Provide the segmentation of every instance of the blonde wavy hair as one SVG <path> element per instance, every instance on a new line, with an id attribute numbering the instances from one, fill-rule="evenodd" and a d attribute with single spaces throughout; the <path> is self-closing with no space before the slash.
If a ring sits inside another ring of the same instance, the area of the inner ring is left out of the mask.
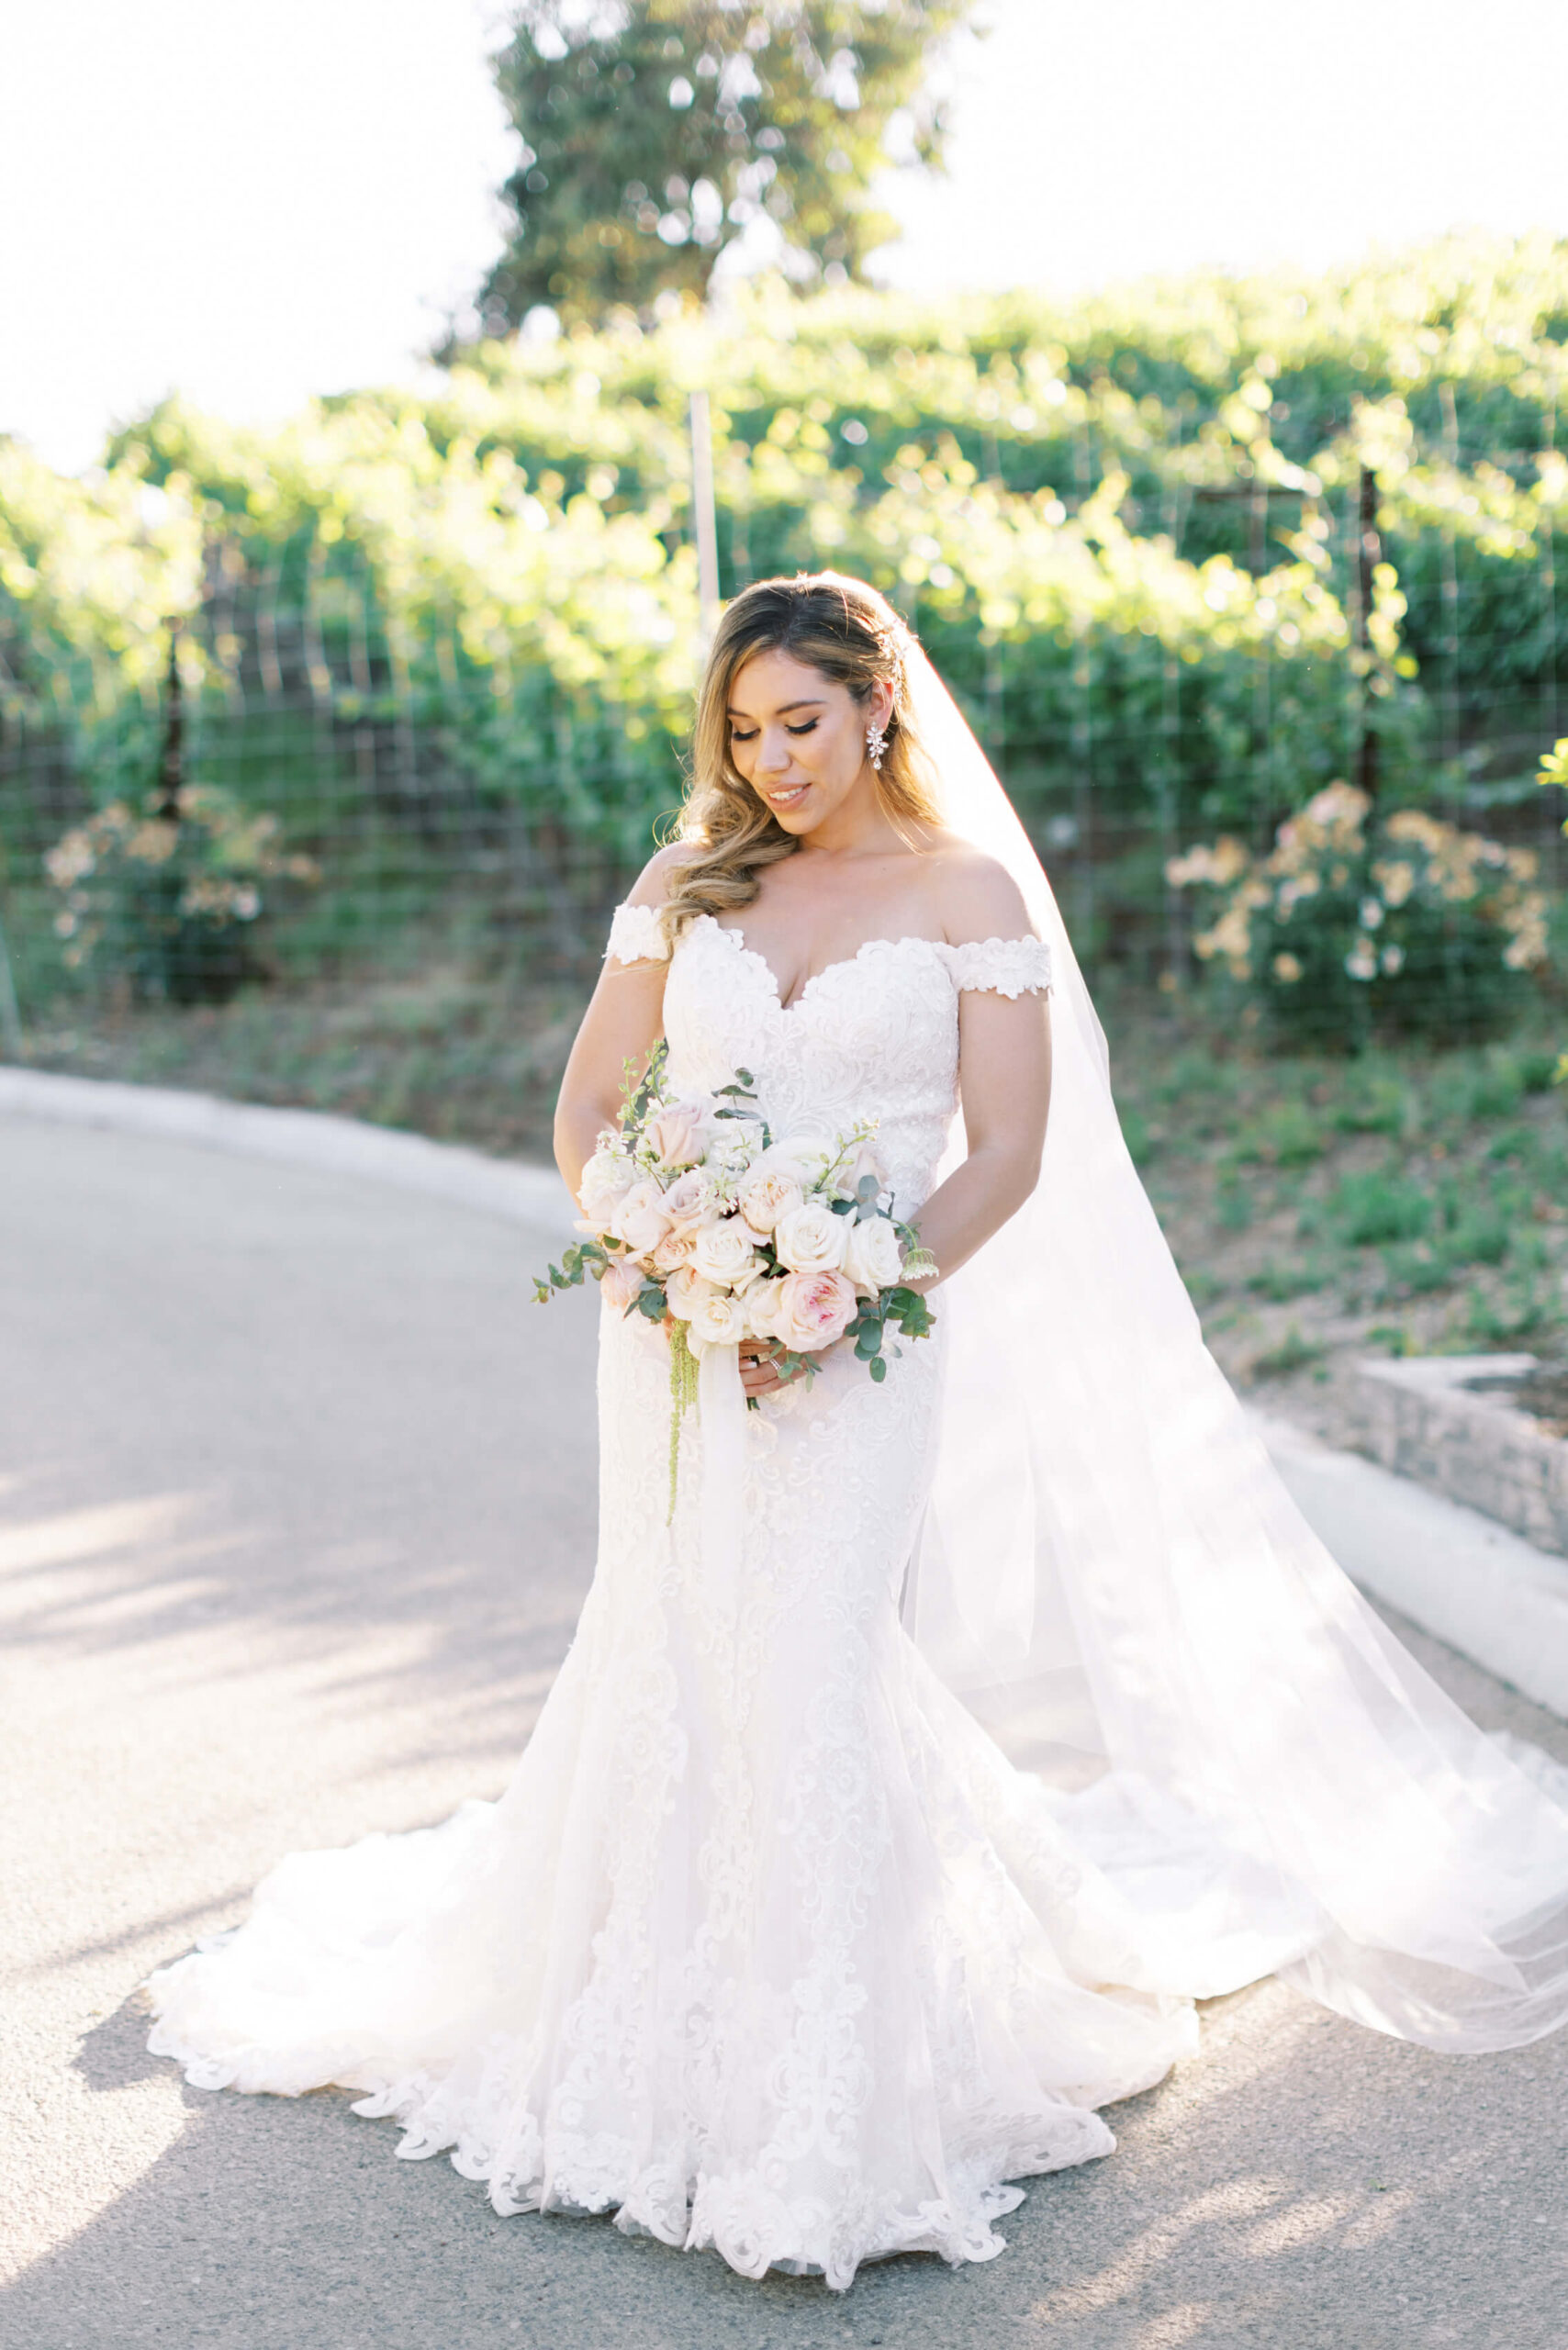
<path id="1" fill-rule="evenodd" d="M 877 789 L 882 808 L 899 829 L 941 824 L 934 770 L 913 720 L 905 661 L 910 633 L 888 602 L 868 584 L 824 571 L 756 582 L 743 590 L 727 608 L 719 624 L 700 686 L 694 734 L 692 771 L 676 838 L 693 852 L 672 867 L 662 919 L 671 944 L 689 923 L 703 912 L 719 918 L 755 901 L 765 867 L 794 853 L 799 845 L 740 774 L 732 758 L 728 711 L 734 677 L 746 662 L 761 653 L 782 651 L 846 688 L 857 702 L 866 706 L 877 683 L 886 680 L 894 691 Z"/>

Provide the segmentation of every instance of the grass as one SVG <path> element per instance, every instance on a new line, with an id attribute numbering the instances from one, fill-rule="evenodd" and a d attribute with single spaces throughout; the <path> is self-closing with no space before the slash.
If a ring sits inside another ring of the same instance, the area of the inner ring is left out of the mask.
<path id="1" fill-rule="evenodd" d="M 1254 1380 L 1271 1380 L 1285 1376 L 1321 1364 L 1326 1350 L 1324 1346 L 1306 1339 L 1294 1323 L 1275 1343 L 1257 1353 L 1252 1359 L 1251 1373 Z"/>
<path id="2" fill-rule="evenodd" d="M 410 976 L 252 992 L 219 1008 L 149 1008 L 108 1017 L 62 1019 L 33 1031 L 28 1039 L 32 1065 L 85 1075 L 193 1088 L 254 1102 L 308 1106 L 525 1158 L 547 1158 L 555 1091 L 587 990 L 570 980 L 476 979 L 455 965 Z"/>
<path id="3" fill-rule="evenodd" d="M 1351 1390 L 1350 1365 L 1367 1354 L 1529 1348 L 1551 1355 L 1568 1346 L 1568 1089 L 1552 1087 L 1557 1051 L 1553 1028 L 1488 1047 L 1371 1053 L 1359 1060 L 1271 1056 L 1248 1038 L 1205 1027 L 1196 1011 L 1116 991 L 1106 1007 L 1117 1096 L 1135 1154 L 1217 1356 L 1240 1384 L 1267 1380 L 1274 1403 L 1333 1432 Z M 34 1065 L 326 1109 L 524 1158 L 545 1158 L 555 1089 L 587 990 L 581 980 L 481 975 L 458 953 L 429 967 L 302 990 L 280 986 L 213 1010 L 58 1017 L 28 1039 Z"/>
<path id="4" fill-rule="evenodd" d="M 1108 1020 L 1118 1102 L 1161 1140 L 1144 1163 L 1145 1179 L 1218 1358 L 1241 1386 L 1267 1382 L 1271 1408 L 1287 1409 L 1334 1436 L 1350 1433 L 1354 1361 L 1369 1355 L 1529 1349 L 1551 1357 L 1568 1348 L 1568 1091 L 1552 1085 L 1558 1053 L 1551 1029 L 1481 1048 L 1377 1051 L 1358 1059 L 1269 1058 L 1246 1041 L 1210 1034 L 1162 1005 L 1111 1004 Z"/>

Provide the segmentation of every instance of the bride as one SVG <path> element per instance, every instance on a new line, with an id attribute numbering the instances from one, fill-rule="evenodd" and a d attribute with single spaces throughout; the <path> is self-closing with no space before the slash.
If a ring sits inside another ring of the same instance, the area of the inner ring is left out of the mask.
<path id="1" fill-rule="evenodd" d="M 1118 1134 L 1099 1031 L 1045 878 L 995 778 L 916 644 L 868 587 L 827 574 L 754 585 L 727 609 L 703 680 L 685 823 L 623 905 L 561 1090 L 556 1155 L 573 1189 L 634 1064 L 665 1038 L 673 1089 L 700 1097 L 747 1069 L 775 1133 L 834 1133 L 874 1116 L 883 1176 L 933 1260 L 934 1340 L 908 1347 L 875 1386 L 841 1345 L 803 1384 L 756 1342 L 719 1366 L 748 1396 L 737 1537 L 716 1563 L 704 1535 L 704 1431 L 687 1434 L 670 1515 L 668 1341 L 639 1315 L 601 1314 L 599 1557 L 576 1639 L 508 1792 L 433 1830 L 287 1859 L 264 1881 L 245 1926 L 153 1976 L 153 2046 L 204 2087 L 294 2094 L 335 2082 L 404 2125 L 403 2154 L 445 2150 L 501 2210 L 605 2211 L 676 2246 L 715 2248 L 740 2272 L 816 2272 L 844 2288 L 863 2261 L 909 2250 L 986 2260 L 1025 2178 L 1110 2152 L 1102 2109 L 1155 2082 L 1196 2042 L 1193 2003 L 1273 1972 L 1360 2022 L 1453 2053 L 1520 2045 L 1568 2018 L 1568 1810 L 1434 1688 L 1339 1573 L 1290 1503 L 1210 1357 Z"/>

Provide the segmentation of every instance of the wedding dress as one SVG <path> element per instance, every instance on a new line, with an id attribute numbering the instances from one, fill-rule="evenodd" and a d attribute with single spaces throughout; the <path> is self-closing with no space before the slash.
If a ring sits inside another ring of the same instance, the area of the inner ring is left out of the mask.
<path id="1" fill-rule="evenodd" d="M 744 1417 L 738 1539 L 716 1559 L 704 1528 L 704 1429 L 689 1416 L 670 1513 L 668 1360 L 659 1331 L 606 1310 L 601 1327 L 599 1557 L 576 1638 L 507 1793 L 436 1829 L 286 1859 L 260 1888 L 248 1923 L 153 1976 L 154 2051 L 179 2058 L 197 2086 L 294 2094 L 334 2082 L 363 2093 L 356 2111 L 398 2118 L 409 2156 L 446 2150 L 501 2210 L 605 2211 L 674 2245 L 714 2247 L 740 2272 L 813 2271 L 843 2288 L 863 2260 L 923 2249 L 956 2262 L 993 2256 L 1020 2178 L 1095 2158 L 1114 2143 L 1098 2109 L 1152 2084 L 1196 2041 L 1192 2002 L 1275 1969 L 1347 2015 L 1444 2049 L 1517 2045 L 1568 2017 L 1568 1813 L 1518 1761 L 1472 1728 L 1389 1637 L 1294 1512 L 1210 1358 L 1120 1140 L 1093 1015 L 1043 876 L 967 728 L 917 654 L 921 714 L 961 828 L 1016 873 L 1040 939 L 873 939 L 783 1006 L 770 967 L 711 916 L 687 928 L 668 962 L 664 1009 L 675 1090 L 700 1093 L 747 1069 L 776 1133 L 879 1119 L 878 1145 L 902 1212 L 912 1214 L 963 1146 L 955 1113 L 959 993 L 1053 990 L 1057 1069 L 1046 1169 L 1033 1203 L 935 1296 L 936 1337 L 905 1346 L 879 1387 L 844 1355 Z M 631 961 L 666 951 L 648 911 L 621 909 L 608 951 Z"/>
<path id="2" fill-rule="evenodd" d="M 409 2154 L 451 2147 L 459 2170 L 487 2181 L 497 2209 L 605 2210 L 676 2244 L 715 2245 L 739 2270 L 813 2269 L 844 2287 L 861 2260 L 909 2249 L 977 2260 L 1002 2248 L 990 2221 L 1021 2199 L 1009 2180 L 1104 2154 L 1114 2140 L 1094 2109 L 1151 2085 L 1193 2041 L 1190 2006 L 1143 1988 L 1135 1918 L 1070 1843 L 1046 1803 L 936 1679 L 899 1622 L 900 1594 L 924 1504 L 941 1380 L 940 1343 L 908 1344 L 879 1387 L 842 1350 L 810 1386 L 784 1391 L 747 1416 L 744 1547 L 724 1588 L 702 1571 L 702 1428 L 688 1420 L 670 1525 L 668 1348 L 660 1329 L 605 1309 L 600 1339 L 600 1528 L 598 1569 L 575 1640 L 509 1791 L 437 1830 L 289 1859 L 265 1882 L 240 1934 L 156 1975 L 154 2050 L 181 2057 L 198 2085 L 293 2093 L 331 2081 L 369 2093 L 357 2110 L 399 2118 Z M 955 1110 L 959 989 L 1043 989 L 1049 957 L 1033 938 L 953 947 L 917 937 L 876 942 L 817 976 L 786 1011 L 767 965 L 709 916 L 678 941 L 665 988 L 670 1081 L 678 1095 L 702 1093 L 749 1069 L 776 1134 L 879 1121 L 878 1148 L 898 1203 L 912 1212 L 929 1191 Z M 664 951 L 654 916 L 630 906 L 617 913 L 609 951 L 629 961 Z"/>

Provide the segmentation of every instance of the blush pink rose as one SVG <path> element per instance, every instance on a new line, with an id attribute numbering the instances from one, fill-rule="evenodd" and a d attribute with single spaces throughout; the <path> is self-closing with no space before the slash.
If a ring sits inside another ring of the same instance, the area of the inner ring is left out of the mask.
<path id="1" fill-rule="evenodd" d="M 651 1262 L 655 1272 L 668 1275 L 692 1259 L 695 1243 L 692 1232 L 675 1229 L 666 1234 L 651 1253 Z"/>
<path id="2" fill-rule="evenodd" d="M 840 1337 L 858 1309 L 858 1302 L 854 1284 L 836 1270 L 790 1273 L 778 1283 L 777 1296 L 769 1318 L 778 1339 L 791 1352 L 812 1352 L 825 1348 Z"/>
<path id="3" fill-rule="evenodd" d="M 879 1191 L 886 1187 L 887 1178 L 885 1166 L 873 1145 L 868 1141 L 861 1144 L 853 1160 L 842 1172 L 840 1179 L 841 1188 L 849 1194 L 857 1195 L 860 1182 L 868 1174 L 878 1182 Z"/>
<path id="4" fill-rule="evenodd" d="M 703 1105 L 689 1101 L 665 1104 L 654 1113 L 644 1127 L 644 1139 L 657 1164 L 666 1169 L 689 1167 L 704 1156 L 706 1116 Z"/>
<path id="5" fill-rule="evenodd" d="M 663 1194 L 663 1210 L 677 1229 L 694 1227 L 704 1220 L 715 1205 L 715 1189 L 712 1179 L 704 1169 L 693 1166 L 677 1176 Z"/>
<path id="6" fill-rule="evenodd" d="M 745 1220 L 762 1238 L 771 1234 L 780 1218 L 802 1205 L 804 1194 L 800 1178 L 791 1169 L 761 1165 L 740 1185 L 739 1203 Z"/>
<path id="7" fill-rule="evenodd" d="M 644 1276 L 642 1261 L 631 1258 L 612 1258 L 606 1267 L 599 1284 L 601 1294 L 612 1308 L 623 1311 L 639 1293 Z"/>

